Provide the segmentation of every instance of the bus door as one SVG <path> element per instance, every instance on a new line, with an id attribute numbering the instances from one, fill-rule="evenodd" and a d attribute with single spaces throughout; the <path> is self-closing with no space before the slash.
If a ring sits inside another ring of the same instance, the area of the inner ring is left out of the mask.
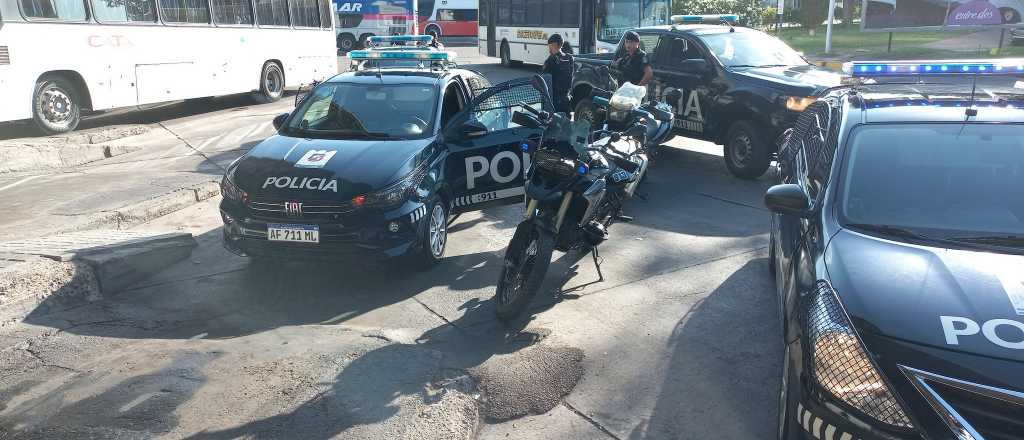
<path id="1" fill-rule="evenodd" d="M 539 141 L 544 130 L 521 126 L 515 123 L 512 116 L 517 112 L 524 112 L 521 106 L 525 104 L 537 109 L 550 107 L 529 78 L 520 78 L 490 87 L 478 95 L 467 108 L 453 118 L 444 131 L 443 138 L 449 153 L 445 167 L 445 173 L 453 194 L 452 212 L 457 213 L 480 210 L 488 207 L 518 203 L 524 200 L 524 178 L 530 166 L 530 155 L 520 147 L 525 140 Z"/>
<path id="2" fill-rule="evenodd" d="M 495 21 L 497 8 L 492 5 L 492 1 L 503 1 L 501 0 L 480 0 L 478 14 L 479 22 L 480 26 L 484 26 L 486 33 L 485 32 L 486 55 L 490 57 L 497 57 L 496 36 Z"/>

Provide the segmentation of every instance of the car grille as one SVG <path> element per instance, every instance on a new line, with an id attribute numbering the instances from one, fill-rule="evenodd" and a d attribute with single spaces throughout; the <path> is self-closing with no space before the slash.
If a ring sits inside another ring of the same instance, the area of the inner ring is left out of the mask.
<path id="1" fill-rule="evenodd" d="M 301 201 L 301 214 L 290 214 L 286 208 L 286 203 L 291 201 L 256 200 L 248 202 L 248 207 L 254 218 L 265 220 L 275 220 L 292 221 L 296 220 L 325 221 L 335 221 L 340 219 L 342 215 L 354 211 L 350 203 L 341 203 L 334 201 Z"/>
<path id="2" fill-rule="evenodd" d="M 900 367 L 953 431 L 959 440 L 1024 440 L 1024 393 L 982 385 L 925 372 L 907 367 Z"/>

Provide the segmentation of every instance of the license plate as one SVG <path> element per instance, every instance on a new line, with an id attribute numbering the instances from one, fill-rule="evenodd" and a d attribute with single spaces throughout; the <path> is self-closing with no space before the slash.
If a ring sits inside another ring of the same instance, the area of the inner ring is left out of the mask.
<path id="1" fill-rule="evenodd" d="M 319 243 L 319 229 L 317 225 L 276 224 L 268 224 L 267 229 L 267 236 L 269 241 L 299 242 L 308 243 Z"/>

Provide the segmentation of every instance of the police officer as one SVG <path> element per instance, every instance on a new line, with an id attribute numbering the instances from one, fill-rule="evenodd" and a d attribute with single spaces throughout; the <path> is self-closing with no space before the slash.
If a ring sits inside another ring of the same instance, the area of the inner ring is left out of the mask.
<path id="1" fill-rule="evenodd" d="M 572 55 L 568 54 L 563 51 L 563 38 L 558 34 L 553 34 L 548 38 L 549 56 L 544 63 L 542 73 L 551 75 L 552 80 L 553 102 L 556 112 L 562 112 L 567 113 L 571 112 L 569 94 L 572 83 L 572 77 L 574 60 Z"/>
<path id="2" fill-rule="evenodd" d="M 645 86 L 650 82 L 653 77 L 653 71 L 646 52 L 640 49 L 640 42 L 639 35 L 633 31 L 627 31 L 624 36 L 624 44 L 626 51 L 621 57 L 613 61 L 613 65 L 622 72 L 620 76 L 620 86 L 627 81 L 636 85 Z"/>

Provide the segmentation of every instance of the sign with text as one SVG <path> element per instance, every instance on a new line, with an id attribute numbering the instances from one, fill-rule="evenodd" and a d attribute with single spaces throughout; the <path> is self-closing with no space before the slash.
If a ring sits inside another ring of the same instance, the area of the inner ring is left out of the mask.
<path id="1" fill-rule="evenodd" d="M 881 30 L 888 31 L 911 30 L 918 28 L 943 28 L 952 29 L 964 27 L 1000 26 L 1005 27 L 1019 26 L 1024 12 L 1024 0 L 863 0 L 862 30 Z"/>

